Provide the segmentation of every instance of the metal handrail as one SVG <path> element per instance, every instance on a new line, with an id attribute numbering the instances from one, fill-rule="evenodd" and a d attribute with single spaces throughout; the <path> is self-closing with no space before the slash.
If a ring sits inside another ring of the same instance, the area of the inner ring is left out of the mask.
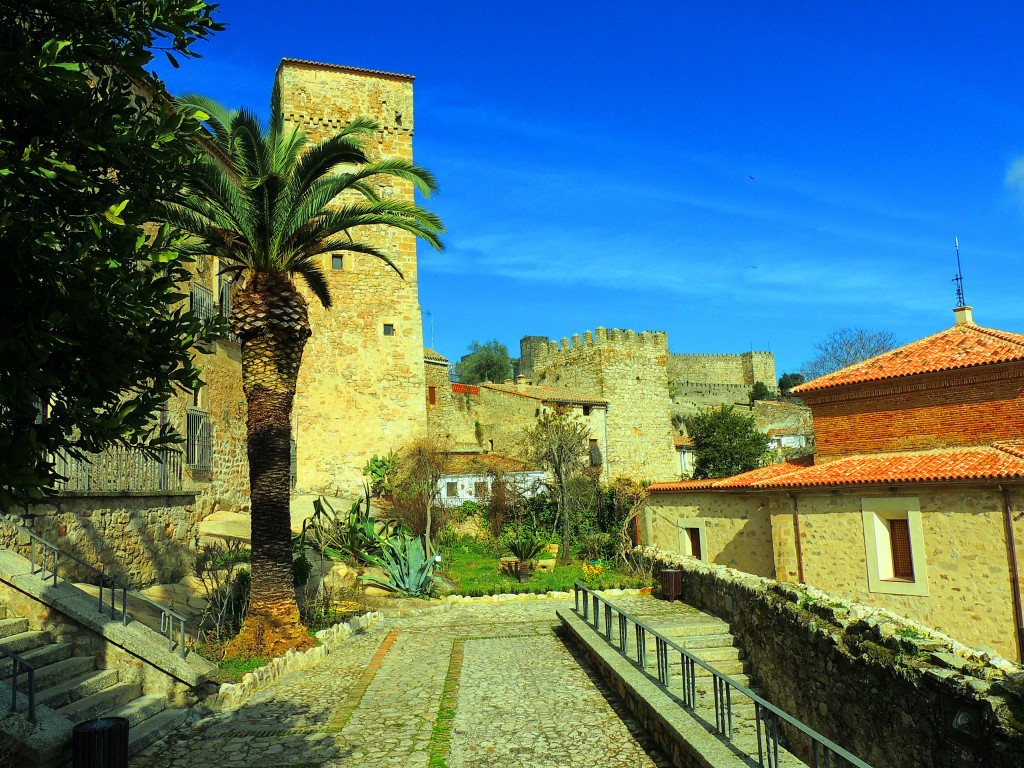
<path id="1" fill-rule="evenodd" d="M 108 575 L 102 570 L 74 555 L 63 550 L 12 519 L 9 515 L 0 515 L 0 520 L 29 537 L 29 557 L 32 574 L 45 573 L 44 579 L 52 579 L 54 585 L 58 583 L 60 562 L 70 560 L 92 573 L 98 584 L 98 609 L 101 616 L 106 608 L 104 589 L 109 595 L 110 618 L 117 618 L 117 591 L 121 591 L 120 610 L 122 622 L 126 627 L 131 619 L 127 611 L 127 599 L 129 592 L 138 600 L 145 602 L 159 611 L 161 615 L 161 632 L 168 640 L 168 650 L 174 650 L 176 643 L 182 659 L 187 656 L 186 618 L 164 605 L 140 593 L 114 577 Z M 37 542 L 39 546 L 38 564 L 36 554 Z M 179 639 L 175 643 L 175 633 Z"/>
<path id="2" fill-rule="evenodd" d="M 612 637 L 613 614 L 617 616 L 618 650 L 624 655 L 630 656 L 628 623 L 632 622 L 635 628 L 635 662 L 645 674 L 650 675 L 647 671 L 647 635 L 653 636 L 656 644 L 657 681 L 668 690 L 670 679 L 669 650 L 679 652 L 683 683 L 681 702 L 683 708 L 692 711 L 696 704 L 696 667 L 700 666 L 711 674 L 713 682 L 715 717 L 715 731 L 732 740 L 732 694 L 734 690 L 754 701 L 758 748 L 758 765 L 764 768 L 779 768 L 779 720 L 783 721 L 811 739 L 813 768 L 832 764 L 832 754 L 841 758 L 856 768 L 873 768 L 866 763 L 813 729 L 777 707 L 649 626 L 640 619 L 615 605 L 584 585 L 575 582 L 575 612 L 601 636 L 601 603 L 604 608 L 604 638 L 614 648 Z"/>
<path id="3" fill-rule="evenodd" d="M 20 671 L 24 670 L 27 674 L 28 721 L 34 724 L 36 720 L 35 713 L 35 690 L 34 675 L 37 667 L 26 660 L 16 653 L 0 645 L 0 654 L 12 659 L 11 690 L 11 703 L 9 711 L 17 714 L 18 676 Z"/>

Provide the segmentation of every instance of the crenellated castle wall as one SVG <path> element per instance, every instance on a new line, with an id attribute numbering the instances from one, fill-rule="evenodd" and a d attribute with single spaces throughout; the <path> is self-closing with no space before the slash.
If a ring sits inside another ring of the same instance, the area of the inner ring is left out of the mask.
<path id="1" fill-rule="evenodd" d="M 676 459 L 671 426 L 671 406 L 667 372 L 668 346 L 667 333 L 659 331 L 634 331 L 599 327 L 590 331 L 542 344 L 543 337 L 527 337 L 521 344 L 521 350 L 528 349 L 533 383 L 570 390 L 584 396 L 604 398 L 610 402 L 607 420 L 607 459 L 611 477 L 623 475 L 652 480 L 676 477 Z"/>
<path id="2" fill-rule="evenodd" d="M 668 362 L 668 373 L 670 381 L 693 384 L 733 385 L 749 388 L 759 381 L 773 388 L 777 383 L 773 353 L 752 351 L 739 354 L 670 354 Z"/>

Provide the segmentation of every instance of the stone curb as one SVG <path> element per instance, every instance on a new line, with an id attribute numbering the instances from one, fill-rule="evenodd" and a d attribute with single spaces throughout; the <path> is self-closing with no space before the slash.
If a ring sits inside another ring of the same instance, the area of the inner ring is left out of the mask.
<path id="1" fill-rule="evenodd" d="M 316 633 L 317 639 L 321 641 L 321 645 L 302 651 L 289 650 L 285 655 L 274 659 L 266 665 L 247 673 L 238 684 L 226 683 L 222 684 L 217 692 L 206 699 L 204 703 L 210 710 L 221 711 L 234 708 L 244 703 L 258 692 L 287 673 L 319 663 L 331 653 L 334 647 L 353 635 L 364 631 L 385 617 L 381 612 L 369 612 L 363 615 L 353 618 Z"/>
<path id="2" fill-rule="evenodd" d="M 571 591 L 549 591 L 545 593 L 504 593 L 496 595 L 469 597 L 458 595 L 449 595 L 444 599 L 451 604 L 480 603 L 495 603 L 528 600 L 573 599 L 575 593 Z M 641 594 L 648 594 L 649 590 L 645 591 L 640 589 L 631 588 L 629 589 L 617 589 L 597 590 L 597 594 L 604 596 L 633 596 Z"/>

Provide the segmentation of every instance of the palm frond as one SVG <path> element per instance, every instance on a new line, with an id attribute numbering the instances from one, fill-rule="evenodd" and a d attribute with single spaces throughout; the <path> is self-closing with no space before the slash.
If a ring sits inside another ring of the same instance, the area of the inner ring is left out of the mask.
<path id="1" fill-rule="evenodd" d="M 215 142 L 222 151 L 228 152 L 230 140 L 230 127 L 236 111 L 226 108 L 210 98 L 194 93 L 188 93 L 174 99 L 174 104 L 179 111 L 200 112 L 209 117 L 199 120 L 211 130 Z"/>
<path id="2" fill-rule="evenodd" d="M 329 309 L 332 304 L 331 296 L 324 273 L 317 262 L 309 256 L 305 256 L 294 261 L 290 266 L 290 271 L 303 277 L 311 291 L 325 308 Z"/>

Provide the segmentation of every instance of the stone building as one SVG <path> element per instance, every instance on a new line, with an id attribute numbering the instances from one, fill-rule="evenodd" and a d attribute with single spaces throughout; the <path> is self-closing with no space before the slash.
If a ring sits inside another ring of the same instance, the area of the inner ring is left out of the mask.
<path id="1" fill-rule="evenodd" d="M 949 329 L 800 386 L 796 391 L 812 409 L 817 441 L 816 455 L 761 468 L 731 478 L 661 483 L 652 486 L 643 521 L 646 539 L 659 547 L 782 581 L 801 582 L 929 624 L 968 643 L 993 648 L 1008 658 L 1021 659 L 1022 628 L 1021 589 L 1017 560 L 1024 532 L 1024 335 L 979 327 L 973 321 L 970 308 L 960 306 Z"/>
<path id="2" fill-rule="evenodd" d="M 361 468 L 370 456 L 406 444 L 425 434 L 427 420 L 416 244 L 413 234 L 393 229 L 361 235 L 392 258 L 402 275 L 370 255 L 339 253 L 325 259 L 323 266 L 334 303 L 328 311 L 303 287 L 313 333 L 305 349 L 294 406 L 296 489 L 302 492 L 349 491 L 362 487 Z M 329 137 L 357 116 L 368 116 L 378 124 L 377 134 L 363 145 L 371 159 L 400 158 L 411 160 L 414 125 L 412 76 L 288 59 L 282 60 L 276 75 L 287 124 L 300 126 L 314 141 Z M 379 195 L 415 201 L 412 183 L 389 177 L 387 185 L 376 188 Z"/>
<path id="3" fill-rule="evenodd" d="M 678 457 L 674 446 L 667 370 L 668 342 L 666 332 L 642 331 L 599 328 L 564 339 L 560 343 L 537 337 L 525 337 L 521 343 L 521 360 L 528 360 L 528 366 L 520 365 L 524 375 L 531 377 L 535 385 L 556 387 L 573 392 L 587 392 L 607 401 L 607 449 L 611 476 L 628 476 L 640 479 L 664 479 L 678 476 Z"/>
<path id="4" fill-rule="evenodd" d="M 710 406 L 746 402 L 751 388 L 759 381 L 775 391 L 777 382 L 774 357 L 771 352 L 751 351 L 739 354 L 669 354 L 667 362 L 667 372 L 674 401 L 701 406 Z"/>

